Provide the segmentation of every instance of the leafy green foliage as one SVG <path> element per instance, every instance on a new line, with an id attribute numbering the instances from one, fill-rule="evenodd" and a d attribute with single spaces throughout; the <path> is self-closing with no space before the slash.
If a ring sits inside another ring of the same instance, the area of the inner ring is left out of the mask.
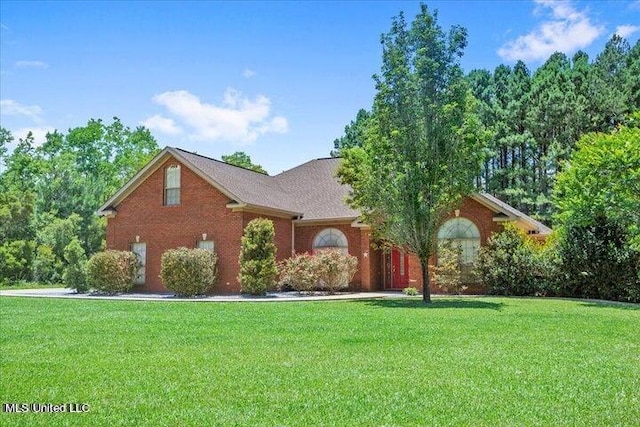
<path id="1" fill-rule="evenodd" d="M 340 157 L 343 150 L 350 148 L 363 146 L 366 136 L 366 130 L 370 123 L 372 114 L 366 110 L 360 109 L 357 114 L 355 120 L 345 127 L 343 136 L 334 140 L 334 148 L 331 152 L 331 157 Z"/>
<path id="2" fill-rule="evenodd" d="M 60 280 L 66 263 L 63 252 L 65 248 L 74 237 L 79 240 L 86 254 L 90 255 L 104 248 L 105 220 L 96 216 L 97 209 L 147 162 L 158 152 L 158 146 L 148 130 L 141 127 L 131 130 L 123 124 L 115 117 L 110 125 L 98 120 L 89 120 L 86 126 L 70 129 L 66 135 L 57 131 L 47 134 L 45 143 L 36 147 L 32 133 L 19 140 L 14 150 L 7 156 L 6 145 L 14 140 L 9 130 L 0 127 L 0 242 L 28 241 L 33 249 L 45 244 L 53 250 L 55 273 L 47 274 L 53 280 Z M 12 258 L 12 263 L 22 265 L 23 270 L 42 271 L 43 263 L 32 267 L 31 262 L 37 255 L 33 253 L 20 260 Z M 30 274 L 20 273 L 21 278 Z M 5 276 L 8 281 L 15 280 Z"/>
<path id="3" fill-rule="evenodd" d="M 63 274 L 63 282 L 67 288 L 75 289 L 78 292 L 86 292 L 88 288 L 86 271 L 87 257 L 78 239 L 74 238 L 64 249 L 64 258 L 67 264 Z"/>
<path id="4" fill-rule="evenodd" d="M 4 242 L 0 244 L 0 281 L 9 283 L 14 282 L 26 281 L 31 280 L 32 276 L 31 268 L 35 247 L 34 241 L 18 240 L 13 240 Z"/>
<path id="5" fill-rule="evenodd" d="M 250 156 L 243 152 L 237 151 L 230 155 L 222 155 L 222 160 L 227 163 L 257 172 L 267 175 L 267 171 L 265 170 L 260 165 L 252 163 Z"/>
<path id="6" fill-rule="evenodd" d="M 487 245 L 481 248 L 476 263 L 476 272 L 481 281 L 488 287 L 490 293 L 502 295 L 551 295 L 555 292 L 557 273 L 552 260 L 553 252 L 533 240 L 513 225 L 507 225 L 503 231 L 492 236 L 489 240 Z"/>
<path id="7" fill-rule="evenodd" d="M 165 287 L 173 291 L 180 296 L 192 296 L 204 294 L 215 285 L 217 274 L 217 255 L 210 251 L 203 249 L 191 249 L 183 247 L 164 252 L 162 256 L 160 277 Z"/>
<path id="8" fill-rule="evenodd" d="M 278 273 L 276 259 L 276 246 L 274 242 L 275 231 L 272 221 L 264 218 L 257 218 L 250 221 L 245 228 L 241 241 L 241 250 L 239 258 L 240 271 L 238 279 L 241 285 L 241 292 L 253 295 L 265 295 L 267 290 L 273 287 Z"/>
<path id="9" fill-rule="evenodd" d="M 35 258 L 33 262 L 33 280 L 42 284 L 50 284 L 59 283 L 63 280 L 59 273 L 63 270 L 62 262 L 55 256 L 51 247 L 47 245 L 39 245 L 36 250 Z"/>
<path id="10" fill-rule="evenodd" d="M 635 302 L 640 302 L 640 251 L 635 250 L 629 245 L 627 233 L 619 224 L 609 220 L 601 215 L 588 225 L 569 225 L 563 230 L 559 245 L 559 253 L 563 278 L 560 290 L 562 295 L 575 297 L 608 299 Z"/>
<path id="11" fill-rule="evenodd" d="M 138 260 L 134 252 L 111 250 L 95 253 L 90 259 L 87 264 L 87 280 L 89 287 L 95 289 L 100 292 L 111 294 L 126 292 L 132 289 L 138 268 Z"/>
<path id="12" fill-rule="evenodd" d="M 371 118 L 366 130 L 363 146 L 341 150 L 344 158 L 338 174 L 342 182 L 351 186 L 350 204 L 361 211 L 363 220 L 373 226 L 375 236 L 397 246 L 407 249 L 417 255 L 421 263 L 424 283 L 429 283 L 428 259 L 433 254 L 436 230 L 446 216 L 464 196 L 473 190 L 473 180 L 479 173 L 483 152 L 484 131 L 477 117 L 473 114 L 474 104 L 459 64 L 459 59 L 466 45 L 466 30 L 454 25 L 446 35 L 437 23 L 437 13 L 430 13 L 426 5 L 421 5 L 420 12 L 409 28 L 402 14 L 393 20 L 390 32 L 382 36 L 383 57 L 381 74 L 374 76 L 377 90 Z M 425 301 L 429 301 L 428 285 L 423 295 Z"/>
<path id="13" fill-rule="evenodd" d="M 623 127 L 609 134 L 599 133 L 586 134 L 579 142 L 577 151 L 573 155 L 567 169 L 558 176 L 554 197 L 559 211 L 557 217 L 560 224 L 582 226 L 593 224 L 596 219 L 603 217 L 614 223 L 619 224 L 625 228 L 635 248 L 640 251 L 640 127 Z M 640 122 L 640 111 L 631 116 Z"/>

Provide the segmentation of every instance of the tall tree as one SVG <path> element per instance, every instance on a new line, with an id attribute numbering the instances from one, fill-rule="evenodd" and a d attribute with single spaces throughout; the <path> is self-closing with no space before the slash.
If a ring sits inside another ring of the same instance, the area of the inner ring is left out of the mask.
<path id="1" fill-rule="evenodd" d="M 232 154 L 228 155 L 222 155 L 222 160 L 227 163 L 257 172 L 264 174 L 267 174 L 267 170 L 263 169 L 261 165 L 255 164 L 251 160 L 250 156 L 243 152 L 237 151 Z"/>
<path id="2" fill-rule="evenodd" d="M 627 59 L 630 53 L 629 42 L 615 34 L 607 43 L 603 51 L 596 57 L 591 75 L 592 126 L 594 131 L 608 132 L 624 121 L 624 116 L 632 111 L 629 101 L 632 97 L 627 81 L 632 78 L 639 79 L 638 74 L 634 77 L 628 74 Z"/>
<path id="3" fill-rule="evenodd" d="M 472 115 L 473 101 L 459 64 L 459 60 L 467 43 L 465 28 L 453 26 L 446 35 L 437 22 L 437 12 L 433 13 L 424 5 L 409 28 L 402 13 L 392 21 L 391 31 L 381 37 L 383 53 L 381 74 L 374 76 L 377 90 L 373 108 L 373 116 L 363 146 L 343 150 L 344 160 L 338 173 L 343 183 L 351 184 L 352 190 L 350 203 L 361 211 L 363 219 L 374 226 L 377 234 L 391 244 L 402 247 L 418 256 L 422 268 L 424 302 L 430 302 L 428 258 L 434 253 L 437 230 L 445 218 L 457 205 L 465 194 L 473 190 L 473 181 L 479 170 L 481 159 L 480 126 L 476 117 Z"/>
<path id="4" fill-rule="evenodd" d="M 357 146 L 361 146 L 364 142 L 366 129 L 371 119 L 371 113 L 364 109 L 360 109 L 357 114 L 355 120 L 350 122 L 350 124 L 345 127 L 343 136 L 334 140 L 334 148 L 331 152 L 331 157 L 340 157 L 342 150 Z"/>
<path id="5" fill-rule="evenodd" d="M 8 148 L 7 148 L 10 143 L 13 142 L 13 137 L 10 131 L 0 126 L 0 173 L 3 171 L 5 160 L 7 154 Z"/>

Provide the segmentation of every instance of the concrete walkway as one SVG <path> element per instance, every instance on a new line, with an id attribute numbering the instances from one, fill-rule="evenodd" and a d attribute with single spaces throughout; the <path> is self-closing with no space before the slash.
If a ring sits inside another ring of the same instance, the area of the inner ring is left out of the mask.
<path id="1" fill-rule="evenodd" d="M 158 301 L 223 302 L 269 302 L 346 300 L 390 298 L 420 298 L 418 297 L 410 297 L 398 291 L 368 292 L 348 292 L 329 295 L 325 294 L 303 295 L 296 292 L 286 292 L 268 293 L 267 296 L 261 297 L 234 294 L 230 295 L 221 295 L 201 296 L 190 298 L 183 298 L 177 297 L 172 293 L 131 293 L 115 295 L 85 294 L 79 294 L 69 288 L 47 288 L 43 289 L 0 290 L 0 296 L 20 297 L 61 298 L 84 299 L 119 300 Z"/>

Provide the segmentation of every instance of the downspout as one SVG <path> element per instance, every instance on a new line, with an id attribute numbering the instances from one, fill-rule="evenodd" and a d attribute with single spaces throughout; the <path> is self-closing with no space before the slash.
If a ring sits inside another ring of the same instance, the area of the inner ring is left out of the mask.
<path id="1" fill-rule="evenodd" d="M 291 256 L 295 256 L 295 225 L 294 221 L 296 220 L 300 220 L 303 216 L 298 216 L 291 220 Z"/>

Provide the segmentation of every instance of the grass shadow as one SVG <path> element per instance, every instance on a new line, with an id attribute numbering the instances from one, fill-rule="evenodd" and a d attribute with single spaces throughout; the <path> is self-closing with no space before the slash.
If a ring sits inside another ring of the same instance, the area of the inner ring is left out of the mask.
<path id="1" fill-rule="evenodd" d="M 597 300 L 599 301 L 590 301 L 579 304 L 584 307 L 603 308 L 610 308 L 622 310 L 640 310 L 640 304 L 614 301 L 603 301 Z"/>
<path id="2" fill-rule="evenodd" d="M 432 299 L 431 304 L 424 304 L 421 299 L 397 298 L 380 298 L 382 299 L 364 300 L 363 303 L 371 307 L 388 308 L 402 308 L 425 309 L 429 310 L 434 309 L 486 309 L 500 311 L 505 305 L 504 303 L 496 302 L 481 301 L 474 298 L 462 298 Z"/>

